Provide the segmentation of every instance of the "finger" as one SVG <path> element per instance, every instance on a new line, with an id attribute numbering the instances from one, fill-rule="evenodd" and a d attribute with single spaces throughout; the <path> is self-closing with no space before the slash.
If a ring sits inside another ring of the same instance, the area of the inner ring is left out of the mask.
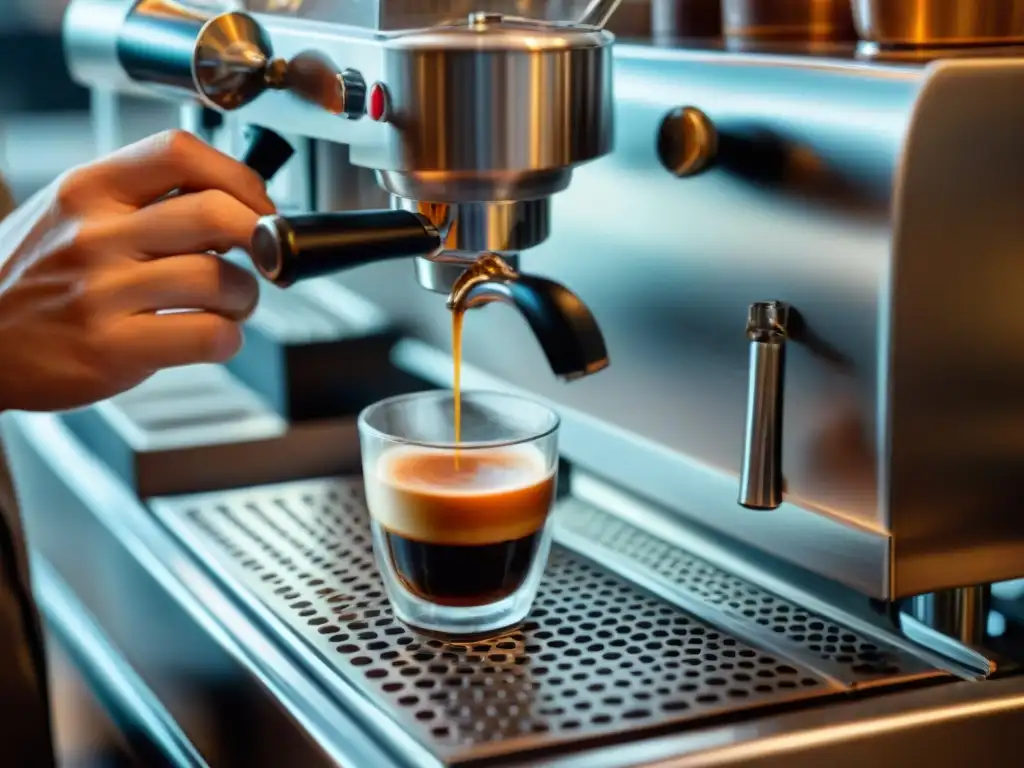
<path id="1" fill-rule="evenodd" d="M 235 355 L 242 346 L 242 332 L 239 324 L 215 314 L 202 312 L 189 313 L 137 315 L 116 320 L 104 334 L 105 349 L 127 367 L 148 371 L 199 363 L 223 363 Z"/>
<path id="2" fill-rule="evenodd" d="M 209 190 L 203 192 L 177 196 L 138 210 L 117 220 L 117 240 L 126 248 L 155 257 L 206 251 L 225 252 L 234 248 L 249 248 L 252 235 L 260 215 L 242 202 L 219 190 Z"/>
<path id="3" fill-rule="evenodd" d="M 213 148 L 189 133 L 175 130 L 161 133 L 124 148 L 81 171 L 82 186 L 87 187 L 92 182 L 98 183 L 107 193 L 125 203 L 141 207 L 149 204 L 176 190 L 222 190 L 262 215 L 272 214 L 276 208 L 267 194 L 264 182 L 255 171 Z"/>
<path id="4" fill-rule="evenodd" d="M 146 262 L 124 262 L 103 270 L 92 283 L 91 290 L 95 291 L 97 305 L 105 307 L 110 314 L 141 314 L 176 309 L 194 309 L 215 313 L 239 322 L 250 316 L 255 307 L 259 293 L 256 278 L 247 271 L 212 254 L 194 254 L 177 256 Z"/>

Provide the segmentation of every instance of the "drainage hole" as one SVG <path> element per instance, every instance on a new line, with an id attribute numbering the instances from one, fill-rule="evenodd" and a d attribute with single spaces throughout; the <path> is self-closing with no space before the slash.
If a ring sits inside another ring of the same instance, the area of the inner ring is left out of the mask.
<path id="1" fill-rule="evenodd" d="M 650 717 L 651 713 L 650 710 L 639 708 L 624 712 L 621 717 L 628 719 L 641 719 Z"/>

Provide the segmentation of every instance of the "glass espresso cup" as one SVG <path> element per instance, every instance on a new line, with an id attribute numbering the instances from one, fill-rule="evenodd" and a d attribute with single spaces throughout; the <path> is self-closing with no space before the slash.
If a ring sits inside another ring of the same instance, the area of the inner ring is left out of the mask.
<path id="1" fill-rule="evenodd" d="M 456 642 L 497 636 L 517 627 L 525 619 L 536 596 L 550 549 L 549 513 L 556 493 L 558 415 L 540 404 L 517 396 L 487 392 L 463 392 L 461 400 L 461 439 L 455 442 L 455 399 L 450 391 L 429 391 L 389 398 L 366 408 L 358 417 L 366 498 L 371 520 L 375 555 L 392 608 L 399 619 L 420 632 Z"/>

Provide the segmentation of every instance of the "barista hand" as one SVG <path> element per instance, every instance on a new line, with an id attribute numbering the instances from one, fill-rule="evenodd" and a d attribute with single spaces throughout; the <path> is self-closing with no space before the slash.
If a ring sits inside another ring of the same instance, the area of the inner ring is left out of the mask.
<path id="1" fill-rule="evenodd" d="M 64 175 L 0 224 L 0 409 L 57 410 L 85 405 L 129 389 L 162 368 L 202 362 L 222 362 L 233 356 L 241 346 L 240 324 L 253 310 L 259 291 L 252 275 L 211 253 L 247 246 L 258 217 L 274 211 L 261 179 L 251 170 L 186 133 L 171 131 L 146 140 Z M 194 309 L 165 315 L 161 310 Z M 163 199 L 177 189 L 183 193 Z"/>

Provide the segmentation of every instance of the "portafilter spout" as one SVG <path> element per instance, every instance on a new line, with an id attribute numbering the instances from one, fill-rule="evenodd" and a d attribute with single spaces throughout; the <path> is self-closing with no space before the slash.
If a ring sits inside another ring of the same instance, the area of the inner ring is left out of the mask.
<path id="1" fill-rule="evenodd" d="M 448 308 L 454 311 L 463 311 L 490 303 L 501 302 L 514 307 L 526 320 L 541 346 L 555 375 L 569 381 L 599 372 L 610 364 L 603 336 L 596 320 L 584 302 L 564 286 L 548 279 L 516 272 L 497 254 L 484 254 L 469 266 L 456 282 L 448 299 Z"/>

